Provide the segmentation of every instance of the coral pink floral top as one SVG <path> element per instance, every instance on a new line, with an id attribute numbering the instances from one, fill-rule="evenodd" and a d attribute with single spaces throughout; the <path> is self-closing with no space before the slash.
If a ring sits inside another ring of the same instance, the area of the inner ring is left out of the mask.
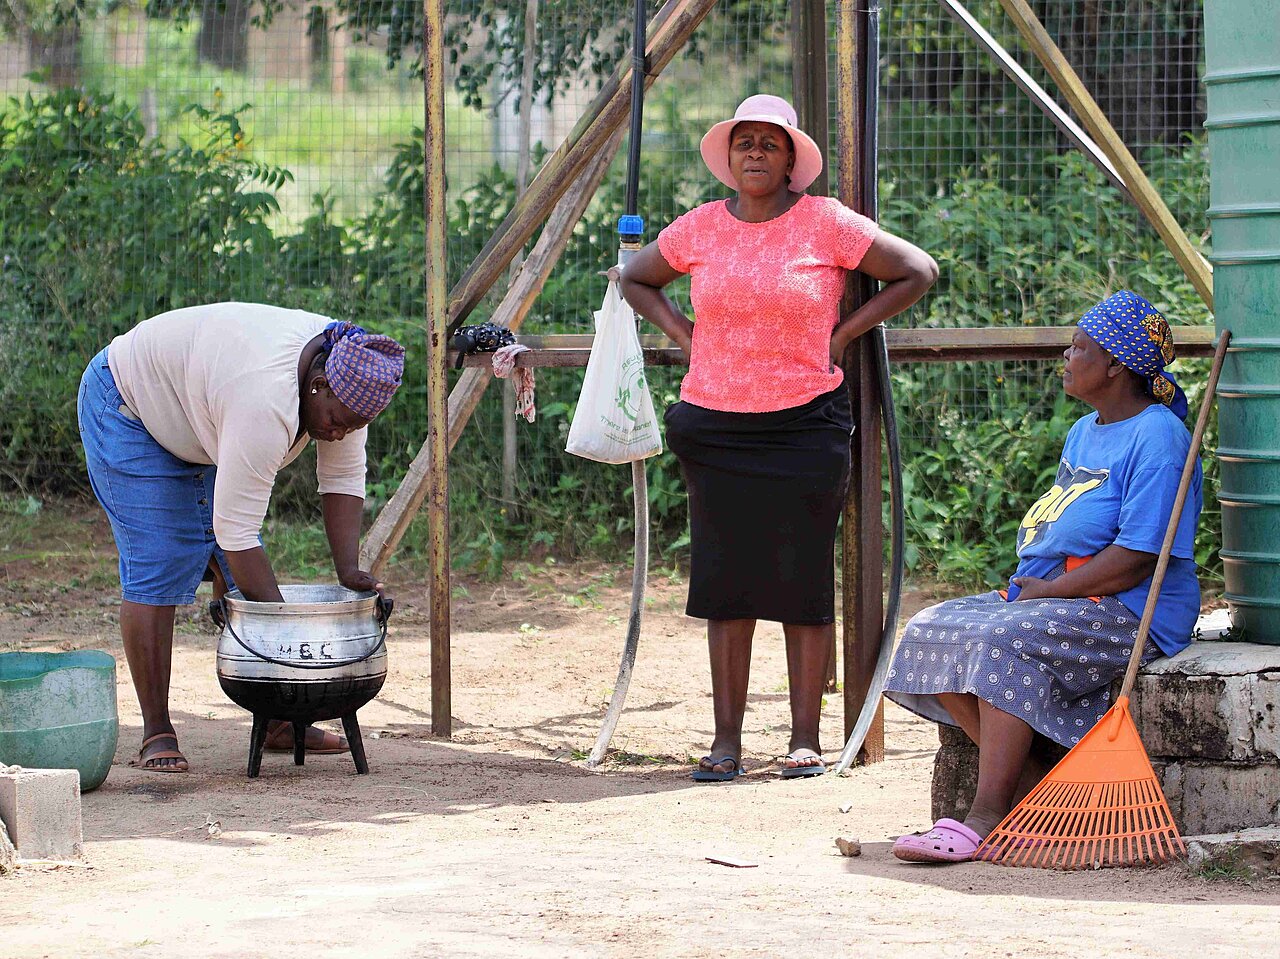
<path id="1" fill-rule="evenodd" d="M 691 299 L 695 317 L 689 371 L 682 381 L 681 400 L 718 411 L 759 413 L 798 407 L 842 384 L 843 373 L 829 361 L 830 334 L 837 323 L 846 270 L 856 269 L 878 232 L 878 225 L 832 198 L 804 195 L 787 212 L 761 223 L 741 222 L 728 211 L 725 200 L 704 204 L 683 215 L 658 234 L 659 251 L 674 270 L 691 275 Z"/>

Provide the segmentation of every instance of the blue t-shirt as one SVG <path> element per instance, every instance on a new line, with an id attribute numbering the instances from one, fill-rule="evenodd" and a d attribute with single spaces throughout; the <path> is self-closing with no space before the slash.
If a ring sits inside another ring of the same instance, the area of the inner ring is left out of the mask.
<path id="1" fill-rule="evenodd" d="M 1191 438 L 1184 424 L 1166 407 L 1155 403 L 1137 415 L 1111 424 L 1098 424 L 1096 412 L 1080 418 L 1068 432 L 1054 486 L 1031 506 L 1019 526 L 1017 551 L 1020 561 L 1015 576 L 1045 577 L 1068 557 L 1093 557 L 1111 544 L 1151 554 L 1160 552 Z M 1151 627 L 1151 636 L 1165 655 L 1172 655 L 1189 645 L 1200 605 L 1200 594 L 1194 558 L 1194 537 L 1202 506 L 1201 469 L 1197 462 Z M 1116 596 L 1137 617 L 1143 612 L 1151 581 L 1149 577 L 1137 586 Z"/>

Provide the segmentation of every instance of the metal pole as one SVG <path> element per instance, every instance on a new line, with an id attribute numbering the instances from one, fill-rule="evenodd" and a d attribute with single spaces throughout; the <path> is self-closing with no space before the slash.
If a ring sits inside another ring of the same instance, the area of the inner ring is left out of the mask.
<path id="1" fill-rule="evenodd" d="M 864 336 L 850 346 L 843 363 L 856 426 L 852 442 L 852 470 L 843 528 L 843 633 L 844 731 L 847 739 L 864 703 L 871 682 L 883 626 L 883 545 L 879 398 L 875 387 L 876 365 L 872 337 Z M 859 4 L 842 0 L 836 4 L 837 28 L 838 192 L 840 200 L 854 209 L 874 216 L 874 199 L 865 195 L 871 180 L 862 165 L 863 138 L 875 133 L 865 129 L 867 59 L 869 55 L 868 14 Z M 883 760 L 883 716 L 881 712 L 867 734 L 860 755 L 865 763 Z M 864 276 L 850 274 L 847 310 L 857 309 L 874 291 Z"/>
<path id="2" fill-rule="evenodd" d="M 959 0 L 939 0 L 943 7 L 957 22 L 995 61 L 1009 79 L 1027 96 L 1070 142 L 1083 152 L 1130 202 L 1134 200 L 1121 176 L 1101 149 L 1072 118 L 1022 67 L 1014 58 L 985 28 Z"/>
<path id="3" fill-rule="evenodd" d="M 791 29 L 792 33 L 793 94 L 800 128 L 808 133 L 827 151 L 829 135 L 828 90 L 827 61 L 828 57 L 826 3 L 822 0 L 800 0 L 792 5 Z M 829 164 L 826 164 L 807 192 L 824 197 L 829 192 Z"/>
<path id="4" fill-rule="evenodd" d="M 794 104 L 797 112 L 799 127 L 815 138 L 829 157 L 829 132 L 827 54 L 827 20 L 824 0 L 800 0 L 791 6 L 792 75 Z M 826 688 L 830 693 L 837 690 L 838 642 L 833 631 L 827 671 Z M 826 164 L 807 192 L 824 197 L 829 192 L 829 164 Z"/>
<path id="5" fill-rule="evenodd" d="M 644 459 L 632 461 L 633 497 L 635 527 L 631 607 L 618 674 L 602 726 L 586 764 L 593 768 L 605 759 L 610 740 L 622 713 L 634 668 L 640 635 L 648 568 L 649 540 L 649 520 L 647 474 Z M 623 216 L 618 223 L 620 242 L 618 265 L 622 268 L 643 247 L 643 218 L 638 215 L 638 193 L 640 173 L 643 105 L 645 84 L 632 82 L 632 90 L 628 162 Z M 643 0 L 635 0 L 634 9 L 632 75 L 645 76 L 646 23 Z"/>
<path id="6" fill-rule="evenodd" d="M 431 453 L 427 482 L 427 502 L 430 580 L 430 627 L 432 692 L 431 717 L 433 734 L 448 738 L 451 734 L 450 584 L 448 466 L 447 285 L 444 98 L 444 0 L 423 0 L 424 143 L 425 299 L 424 316 L 426 331 L 428 445 Z"/>

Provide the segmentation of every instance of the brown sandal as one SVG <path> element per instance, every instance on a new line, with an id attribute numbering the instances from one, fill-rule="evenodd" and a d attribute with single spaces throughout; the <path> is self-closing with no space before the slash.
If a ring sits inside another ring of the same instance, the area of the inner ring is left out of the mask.
<path id="1" fill-rule="evenodd" d="M 350 752 L 350 747 L 345 738 L 333 732 L 308 726 L 308 732 L 313 728 L 322 733 L 321 744 L 316 746 L 306 746 L 306 753 L 310 755 L 328 755 Z M 265 742 L 265 750 L 273 752 L 292 752 L 294 748 L 294 733 L 291 724 L 287 723 L 274 731 L 269 733 Z"/>
<path id="2" fill-rule="evenodd" d="M 176 749 L 164 750 L 157 750 L 144 758 L 143 755 L 152 743 L 165 739 L 172 739 L 176 747 L 178 741 L 175 733 L 165 732 L 146 738 L 140 748 L 137 760 L 132 763 L 135 767 L 148 772 L 163 773 L 186 773 L 190 769 L 185 756 Z M 176 759 L 182 762 L 166 766 L 152 765 L 156 760 Z"/>

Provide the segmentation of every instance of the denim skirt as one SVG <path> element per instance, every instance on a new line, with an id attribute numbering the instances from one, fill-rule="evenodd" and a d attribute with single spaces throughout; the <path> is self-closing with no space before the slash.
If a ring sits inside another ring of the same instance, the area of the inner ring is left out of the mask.
<path id="1" fill-rule="evenodd" d="M 119 554 L 119 570 L 123 599 L 144 605 L 167 606 L 191 604 L 212 558 L 217 562 L 230 588 L 233 584 L 225 558 L 215 542 L 213 524 L 213 495 L 216 467 L 185 462 L 165 450 L 126 406 L 109 368 L 106 348 L 92 358 L 81 379 L 78 400 L 79 428 L 92 489 L 108 515 Z"/>

